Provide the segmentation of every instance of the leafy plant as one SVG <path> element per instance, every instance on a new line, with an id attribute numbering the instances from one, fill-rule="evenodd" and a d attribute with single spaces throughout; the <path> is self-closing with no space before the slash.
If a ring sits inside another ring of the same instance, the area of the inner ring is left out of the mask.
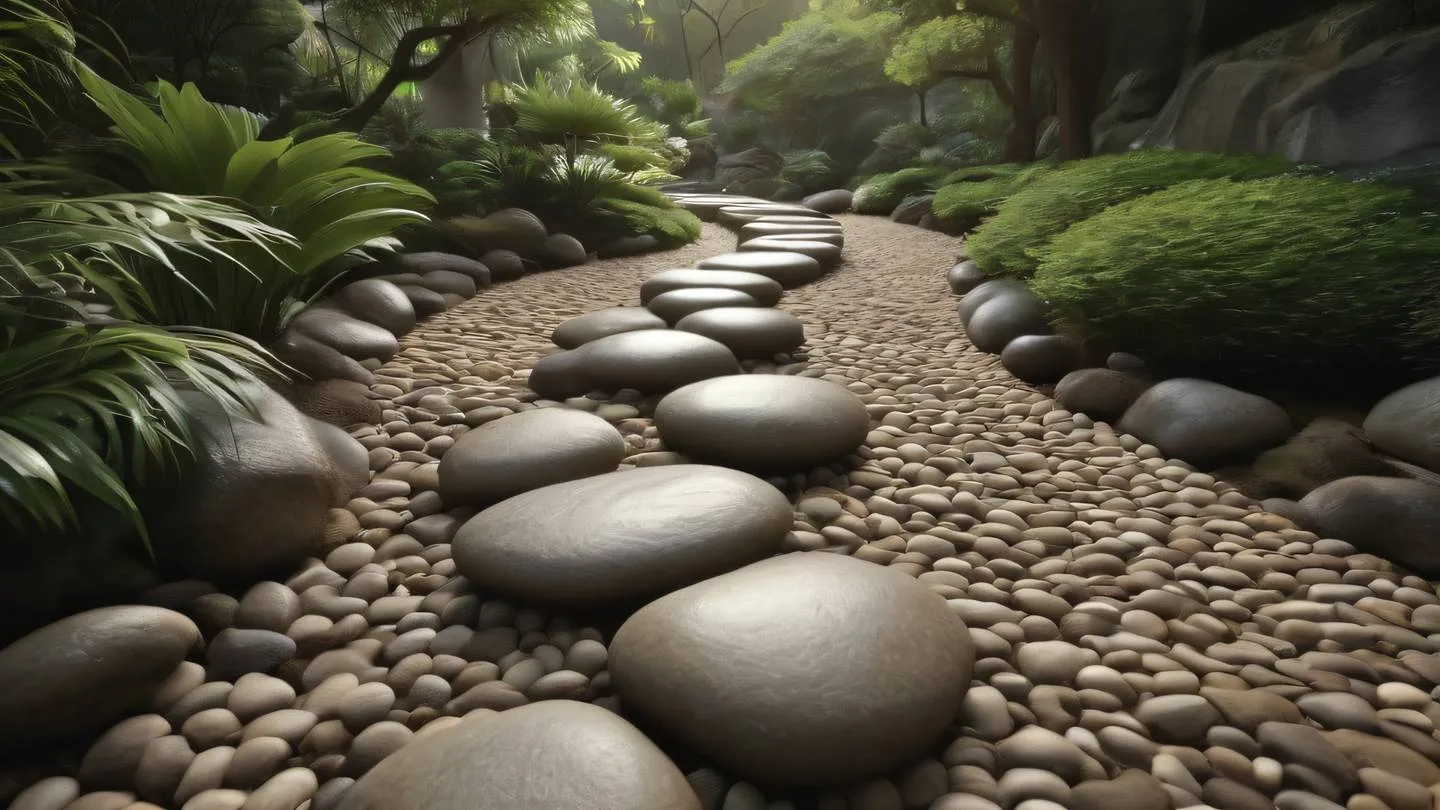
<path id="1" fill-rule="evenodd" d="M 954 171 L 944 179 L 934 198 L 933 211 L 936 216 L 964 230 L 972 229 L 996 213 L 1000 204 L 1040 176 L 1051 170 L 1050 164 L 1040 163 L 1027 168 L 1014 165 L 1007 165 Z"/>
<path id="2" fill-rule="evenodd" d="M 1293 170 L 1295 165 L 1282 159 L 1162 150 L 1140 150 L 1065 163 L 1000 203 L 996 216 L 976 231 L 966 243 L 972 257 L 990 274 L 1032 275 L 1038 265 L 1037 254 L 1051 239 L 1071 225 L 1098 214 L 1107 207 L 1193 179 L 1246 179 L 1267 177 Z"/>
<path id="3" fill-rule="evenodd" d="M 811 193 L 834 187 L 840 183 L 840 173 L 835 163 L 827 153 L 821 150 L 795 150 L 783 154 L 784 162 L 780 177 L 784 182 L 796 185 L 805 193 Z"/>
<path id="4" fill-rule="evenodd" d="M 643 119 L 634 106 L 606 93 L 593 85 L 576 82 L 566 85 L 541 78 L 527 86 L 515 88 L 509 103 L 516 115 L 515 130 L 519 135 L 532 143 L 562 145 L 573 143 L 592 145 L 608 142 L 626 143 L 632 137 L 643 132 Z"/>
<path id="5" fill-rule="evenodd" d="M 1415 197 L 1406 190 L 1377 183 L 1356 183 L 1333 177 L 1284 176 L 1253 181 L 1197 180 L 1115 205 L 1071 227 L 1038 252 L 1040 263 L 1031 286 L 1099 349 L 1135 351 L 1168 373 L 1292 380 L 1308 373 L 1356 383 L 1391 370 L 1407 356 L 1433 368 L 1440 332 L 1406 326 L 1425 318 L 1425 301 L 1433 300 L 1434 268 L 1440 256 L 1440 223 L 1433 214 L 1418 214 Z"/>
<path id="6" fill-rule="evenodd" d="M 161 81 L 157 87 L 159 112 L 87 69 L 79 77 L 95 103 L 111 120 L 124 158 L 142 173 L 152 188 L 176 193 L 221 196 L 240 200 L 267 223 L 292 235 L 294 240 L 262 251 L 252 243 L 238 243 L 230 251 L 235 261 L 227 267 L 202 264 L 186 267 L 183 276 L 142 267 L 141 283 L 154 295 L 150 317 L 156 324 L 218 327 L 263 340 L 276 336 L 295 312 L 343 271 L 345 263 L 398 245 L 390 234 L 402 227 L 427 221 L 419 209 L 435 202 L 423 188 L 362 164 L 386 157 L 389 152 L 349 134 L 328 134 L 298 144 L 292 139 L 257 140 L 262 121 L 250 111 L 208 103 L 192 84 L 180 89 Z"/>

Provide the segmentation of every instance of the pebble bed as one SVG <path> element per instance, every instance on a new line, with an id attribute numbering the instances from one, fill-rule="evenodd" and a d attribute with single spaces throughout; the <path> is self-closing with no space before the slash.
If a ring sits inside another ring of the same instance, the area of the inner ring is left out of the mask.
<path id="1" fill-rule="evenodd" d="M 944 277 L 962 245 L 951 237 L 874 218 L 844 216 L 846 262 L 815 284 L 787 292 L 780 306 L 805 321 L 808 342 L 802 356 L 748 366 L 752 371 L 816 376 L 842 384 L 865 401 L 874 426 L 854 461 L 776 481 L 798 504 L 786 549 L 847 554 L 915 576 L 944 598 L 970 629 L 978 661 L 961 717 L 930 757 L 891 777 L 825 795 L 768 793 L 696 762 L 680 761 L 707 810 L 1025 810 L 1154 808 L 1420 810 L 1440 801 L 1440 703 L 1440 602 L 1431 583 L 1262 510 L 1234 489 L 1102 423 L 1069 413 L 973 348 L 960 331 Z M 11 805 L 12 810 L 330 810 L 358 776 L 412 739 L 444 728 L 474 709 L 499 711 L 546 699 L 577 698 L 622 711 L 606 672 L 609 625 L 483 599 L 456 571 L 447 542 L 469 511 L 442 512 L 435 464 L 461 430 L 537 405 L 524 377 L 561 321 L 605 306 L 636 306 L 639 284 L 651 274 L 733 250 L 734 234 L 709 224 L 701 241 L 678 251 L 595 263 L 506 283 L 420 325 L 376 374 L 385 422 L 353 432 L 369 450 L 374 479 L 348 507 L 356 536 L 283 583 L 261 583 L 240 598 L 204 595 L 190 612 L 210 640 L 210 670 L 185 663 L 148 714 L 122 722 L 94 744 L 81 768 L 81 782 L 115 789 L 84 794 L 69 776 L 42 780 Z M 617 424 L 636 467 L 673 463 L 650 420 L 654 398 L 568 401 Z M 225 654 L 238 662 L 277 651 L 291 655 L 274 674 L 222 679 Z"/>

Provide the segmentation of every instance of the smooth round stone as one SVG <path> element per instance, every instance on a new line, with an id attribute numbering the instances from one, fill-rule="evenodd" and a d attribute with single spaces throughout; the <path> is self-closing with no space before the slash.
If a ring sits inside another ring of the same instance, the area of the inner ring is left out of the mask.
<path id="1" fill-rule="evenodd" d="M 768 358 L 776 354 L 794 350 L 806 341 L 802 322 L 792 314 L 778 309 L 743 307 L 725 307 L 704 310 L 688 315 L 675 324 L 675 329 L 703 335 L 724 344 L 739 358 Z"/>
<path id="2" fill-rule="evenodd" d="M 811 242 L 823 242 L 842 249 L 844 245 L 844 236 L 841 230 L 818 231 L 811 229 L 807 229 L 803 232 L 793 232 L 746 236 L 742 234 L 737 237 L 737 245 L 743 245 L 758 239 L 782 243 L 794 241 Z"/>
<path id="3" fill-rule="evenodd" d="M 825 241 L 781 240 L 770 238 L 756 238 L 743 243 L 738 248 L 738 252 L 765 251 L 790 251 L 807 255 L 819 262 L 824 269 L 831 268 L 840 263 L 842 252 L 840 247 Z"/>
<path id="4" fill-rule="evenodd" d="M 620 700 L 663 730 L 740 778 L 764 784 L 816 786 L 859 782 L 889 773 L 923 754 L 955 719 L 971 678 L 975 655 L 968 630 L 940 596 L 904 573 L 846 556 L 800 552 L 771 558 L 677 591 L 643 607 L 621 626 L 610 647 L 609 671 Z"/>
<path id="5" fill-rule="evenodd" d="M 655 410 L 655 422 L 667 447 L 706 462 L 765 472 L 803 470 L 840 459 L 864 442 L 871 423 L 864 403 L 846 388 L 830 382 L 807 377 L 772 375 L 738 375 L 717 378 L 685 386 L 662 399 Z"/>
<path id="6" fill-rule="evenodd" d="M 761 306 L 772 307 L 778 303 L 784 291 L 779 282 L 760 274 L 741 271 L 723 271 L 683 268 L 663 271 L 647 279 L 641 286 L 640 299 L 643 305 L 659 295 L 672 290 L 698 287 L 713 288 L 720 287 L 742 291 L 754 298 Z"/>
<path id="7" fill-rule="evenodd" d="M 818 227 L 825 227 L 842 228 L 842 222 L 827 215 L 817 216 L 815 211 L 801 215 L 791 213 L 769 214 L 754 222 L 758 224 L 803 224 Z"/>
<path id="8" fill-rule="evenodd" d="M 335 810 L 593 810 L 597 808 L 625 808 L 629 810 L 700 810 L 700 804 L 684 776 L 665 754 L 632 725 L 606 709 L 573 700 L 549 700 L 481 716 L 470 716 L 445 729 L 416 739 L 380 762 L 346 792 Z"/>
<path id="9" fill-rule="evenodd" d="M 742 226 L 737 235 L 743 241 L 774 234 L 791 234 L 812 232 L 825 233 L 843 233 L 843 227 L 837 222 L 828 222 L 813 219 L 803 222 L 779 221 L 766 219 L 752 222 Z"/>
<path id="10" fill-rule="evenodd" d="M 693 382 L 739 372 L 739 366 L 734 354 L 721 343 L 694 333 L 673 331 L 668 329 L 628 332 L 601 338 L 573 351 L 580 355 L 579 362 L 584 377 L 592 388 L 611 391 L 627 388 L 647 393 L 665 393 Z"/>
<path id="11" fill-rule="evenodd" d="M 736 308 L 743 307 L 760 307 L 759 303 L 750 295 L 742 291 L 720 287 L 711 288 L 700 287 L 674 290 L 658 295 L 647 304 L 647 308 L 661 318 L 669 325 L 674 325 L 688 315 L 705 310 L 722 307 Z"/>
<path id="12" fill-rule="evenodd" d="M 779 548 L 794 519 L 789 500 L 763 480 L 734 470 L 700 465 L 671 465 L 627 470 L 549 486 L 515 496 L 479 513 L 460 528 L 452 542 L 452 553 L 459 572 L 483 588 L 546 604 L 592 604 L 658 595 L 763 558 Z"/>
<path id="13" fill-rule="evenodd" d="M 528 387 L 541 397 L 558 401 L 586 394 L 591 390 L 579 349 L 557 352 L 538 359 L 532 368 L 527 383 Z"/>
<path id="14" fill-rule="evenodd" d="M 697 263 L 697 268 L 711 270 L 736 270 L 760 274 L 777 281 L 782 287 L 789 288 L 803 285 L 819 279 L 823 273 L 820 263 L 814 259 L 801 253 L 764 251 L 760 252 L 737 252 L 719 255 Z"/>
<path id="15" fill-rule="evenodd" d="M 438 468 L 440 493 L 447 508 L 493 502 L 539 487 L 613 471 L 627 453 L 626 441 L 610 423 L 589 412 L 559 408 L 542 408 L 509 415 L 484 424 L 463 434 L 443 456 Z"/>
<path id="16" fill-rule="evenodd" d="M 799 206 L 791 206 L 767 204 L 757 205 L 733 205 L 719 209 L 716 219 L 718 223 L 732 228 L 763 219 L 770 219 L 785 216 L 803 217 L 820 221 L 830 220 L 830 216 Z"/>
<path id="17" fill-rule="evenodd" d="M 591 341 L 614 334 L 645 329 L 664 329 L 667 325 L 664 320 L 644 307 L 614 307 L 598 310 L 568 319 L 555 328 L 551 336 L 552 342 L 565 349 L 573 349 Z"/>

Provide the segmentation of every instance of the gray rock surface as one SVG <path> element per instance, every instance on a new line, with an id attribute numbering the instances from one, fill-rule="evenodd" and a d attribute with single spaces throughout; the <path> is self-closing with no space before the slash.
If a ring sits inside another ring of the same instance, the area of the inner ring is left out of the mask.
<path id="1" fill-rule="evenodd" d="M 739 290 L 748 294 L 764 307 L 776 306 L 783 294 L 783 287 L 775 280 L 761 274 L 739 271 L 725 271 L 682 268 L 663 271 L 647 279 L 641 286 L 640 301 L 644 305 L 660 294 L 673 290 L 697 287 L 721 287 Z"/>
<path id="2" fill-rule="evenodd" d="M 1367 438 L 1377 447 L 1397 457 L 1432 470 L 1440 471 L 1440 376 L 1414 383 L 1387 396 L 1374 406 L 1365 419 L 1364 428 Z"/>
<path id="3" fill-rule="evenodd" d="M 559 408 L 546 408 L 513 414 L 487 423 L 464 433 L 444 455 L 438 470 L 441 497 L 449 507 L 487 504 L 543 486 L 613 471 L 626 454 L 626 445 L 620 434 L 608 422 L 590 413 Z"/>
<path id="4" fill-rule="evenodd" d="M 1356 476 L 1333 481 L 1317 488 L 1300 500 L 1300 506 L 1310 517 L 1315 531 L 1322 536 L 1340 538 L 1372 553 L 1394 560 L 1419 573 L 1430 576 L 1440 575 L 1440 486 L 1411 479 Z"/>
<path id="5" fill-rule="evenodd" d="M 675 324 L 676 330 L 692 332 L 711 338 L 727 346 L 739 358 L 769 358 L 775 355 L 794 351 L 805 342 L 804 324 L 795 316 L 782 310 L 756 307 L 724 307 L 705 310 L 688 315 Z"/>
<path id="6" fill-rule="evenodd" d="M 665 320 L 644 307 L 611 307 L 594 311 L 568 319 L 555 328 L 551 336 L 552 342 L 564 349 L 573 349 L 591 341 L 614 334 L 645 329 L 663 329 L 667 327 Z"/>
<path id="7" fill-rule="evenodd" d="M 1279 406 L 1265 398 L 1210 381 L 1190 378 L 1174 378 L 1156 384 L 1145 391 L 1125 413 L 1119 424 L 1120 428 L 1156 445 L 1164 453 L 1202 467 L 1241 457 L 1254 455 L 1283 443 L 1294 431 L 1288 416 Z"/>
<path id="8" fill-rule="evenodd" d="M 803 285 L 817 280 L 824 274 L 820 263 L 806 254 L 790 252 L 735 252 L 712 257 L 697 263 L 697 268 L 711 270 L 736 270 L 760 274 L 775 280 L 787 289 Z"/>

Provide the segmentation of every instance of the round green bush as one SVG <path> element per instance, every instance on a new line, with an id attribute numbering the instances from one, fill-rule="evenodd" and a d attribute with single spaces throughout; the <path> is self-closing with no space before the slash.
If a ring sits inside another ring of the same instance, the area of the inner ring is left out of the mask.
<path id="1" fill-rule="evenodd" d="M 938 167 L 918 167 L 905 169 L 893 173 L 877 175 L 865 181 L 855 191 L 853 209 L 856 213 L 889 216 L 906 196 L 931 189 L 950 172 L 946 169 Z"/>
<path id="2" fill-rule="evenodd" d="M 996 216 L 975 232 L 966 243 L 971 256 L 987 273 L 1029 277 L 1037 267 L 1036 253 L 1065 228 L 1101 212 L 1107 207 L 1193 179 L 1252 179 L 1277 175 L 1294 168 L 1290 162 L 1274 158 L 1148 149 L 1069 162 L 1047 172 L 997 206 Z"/>
<path id="3" fill-rule="evenodd" d="M 1035 292 L 1050 303 L 1063 324 L 1079 331 L 1096 350 L 1132 351 L 1170 373 L 1237 379 L 1296 379 L 1307 374 L 1369 376 L 1388 373 L 1407 364 L 1406 348 L 1417 349 L 1411 324 L 1417 306 L 1437 284 L 1435 269 L 1440 258 L 1440 229 L 1433 217 L 1420 215 L 1411 191 L 1381 184 L 1292 175 L 1252 181 L 1196 180 L 1112 207 L 1069 228 L 1038 253 L 1039 268 L 1031 283 Z M 1440 336 L 1433 335 L 1421 354 L 1432 357 Z"/>
<path id="4" fill-rule="evenodd" d="M 1022 188 L 1051 169 L 1051 165 L 1042 163 L 1024 169 L 1010 164 L 991 167 L 977 167 L 953 172 L 945 179 L 946 183 L 937 191 L 933 205 L 935 215 L 950 224 L 965 230 L 973 228 L 983 220 L 996 214 L 999 205 Z"/>

